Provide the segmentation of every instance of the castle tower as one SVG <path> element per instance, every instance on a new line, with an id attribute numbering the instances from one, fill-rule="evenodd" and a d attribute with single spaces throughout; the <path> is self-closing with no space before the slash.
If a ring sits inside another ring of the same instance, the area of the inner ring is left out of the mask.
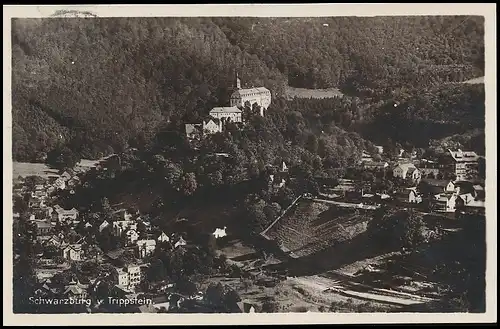
<path id="1" fill-rule="evenodd" d="M 239 89 L 237 90 L 241 89 L 241 81 L 239 77 L 238 72 L 236 72 L 236 89 Z"/>

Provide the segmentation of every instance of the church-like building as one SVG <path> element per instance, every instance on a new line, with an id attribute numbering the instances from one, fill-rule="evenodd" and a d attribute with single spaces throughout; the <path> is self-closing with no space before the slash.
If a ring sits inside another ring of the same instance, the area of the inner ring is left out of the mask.
<path id="1" fill-rule="evenodd" d="M 270 90 L 264 87 L 241 89 L 241 81 L 236 73 L 236 90 L 232 94 L 230 100 L 230 105 L 238 107 L 244 107 L 246 102 L 250 102 L 249 103 L 251 107 L 255 102 L 261 107 L 260 111 L 260 115 L 263 117 L 265 112 L 271 103 L 271 94 Z"/>

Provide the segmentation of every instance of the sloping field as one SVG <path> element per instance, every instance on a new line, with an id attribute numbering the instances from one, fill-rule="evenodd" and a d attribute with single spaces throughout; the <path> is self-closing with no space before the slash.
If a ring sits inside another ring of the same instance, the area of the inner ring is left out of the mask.
<path id="1" fill-rule="evenodd" d="M 267 237 L 276 241 L 284 251 L 290 252 L 290 256 L 296 258 L 310 255 L 329 247 L 348 240 L 366 231 L 366 225 L 369 218 L 364 211 L 360 211 L 356 209 L 341 208 L 324 202 L 305 199 L 299 201 L 296 205 L 266 232 Z"/>
<path id="2" fill-rule="evenodd" d="M 44 178 L 53 177 L 59 177 L 58 170 L 51 168 L 44 163 L 37 163 L 17 162 L 13 161 L 13 179 L 17 179 L 20 175 L 23 178 L 29 176 L 39 176 Z M 93 160 L 83 159 L 76 165 L 75 170 L 80 171 L 86 171 L 96 166 L 102 161 L 114 155 L 111 155 L 98 160 Z"/>
<path id="3" fill-rule="evenodd" d="M 480 77 L 472 79 L 462 82 L 464 83 L 471 84 L 477 84 L 484 83 L 484 77 Z"/>
<path id="4" fill-rule="evenodd" d="M 13 180 L 17 179 L 19 176 L 23 177 L 32 176 L 39 176 L 45 178 L 52 176 L 59 177 L 57 169 L 52 169 L 43 163 L 31 163 L 17 162 L 13 162 Z"/>

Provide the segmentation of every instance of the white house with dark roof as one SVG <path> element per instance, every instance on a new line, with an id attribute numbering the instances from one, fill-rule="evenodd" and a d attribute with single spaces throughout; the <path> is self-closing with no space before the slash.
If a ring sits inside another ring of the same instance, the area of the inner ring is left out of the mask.
<path id="1" fill-rule="evenodd" d="M 73 208 L 68 210 L 65 210 L 59 206 L 54 208 L 54 210 L 53 214 L 58 221 L 60 222 L 64 222 L 68 220 L 75 221 L 78 217 L 79 213 L 77 209 Z"/>
<path id="2" fill-rule="evenodd" d="M 444 193 L 437 196 L 436 195 L 436 199 L 434 203 L 434 210 L 437 212 L 454 212 L 456 208 L 457 195 L 453 193 Z"/>
<path id="3" fill-rule="evenodd" d="M 220 120 L 224 120 L 234 122 L 242 122 L 242 111 L 236 106 L 232 106 L 230 107 L 214 107 L 209 113 L 209 115 L 215 118 Z"/>
<path id="4" fill-rule="evenodd" d="M 81 261 L 83 258 L 83 254 L 82 245 L 80 244 L 71 244 L 61 247 L 62 257 L 68 260 L 73 261 Z"/>
<path id="5" fill-rule="evenodd" d="M 217 119 L 209 119 L 203 121 L 203 132 L 207 134 L 216 134 L 214 133 L 222 132 L 222 124 L 221 120 Z"/>
<path id="6" fill-rule="evenodd" d="M 182 238 L 184 237 L 180 237 L 176 243 L 174 244 L 174 248 L 176 248 L 180 246 L 184 246 L 188 243 Z"/>
<path id="7" fill-rule="evenodd" d="M 419 181 L 421 177 L 420 171 L 419 171 L 413 163 L 399 163 L 393 170 L 393 175 L 394 177 L 398 177 L 404 179 L 410 179 L 414 181 Z"/>
<path id="8" fill-rule="evenodd" d="M 162 232 L 161 233 L 157 238 L 157 240 L 159 243 L 164 242 L 169 242 L 170 240 L 169 236 L 166 233 Z"/>
<path id="9" fill-rule="evenodd" d="M 151 255 L 154 251 L 156 247 L 156 240 L 150 239 L 152 240 L 137 240 L 136 244 L 137 246 L 138 256 L 141 258 Z"/>
<path id="10" fill-rule="evenodd" d="M 66 183 L 64 179 L 60 177 L 59 177 L 54 181 L 53 186 L 56 188 L 60 190 L 64 190 L 66 187 Z"/>
<path id="11" fill-rule="evenodd" d="M 125 235 L 126 245 L 131 245 L 135 243 L 138 241 L 139 235 L 135 229 L 132 229 L 130 228 L 125 231 Z"/>
<path id="12" fill-rule="evenodd" d="M 83 285 L 80 283 L 73 280 L 65 287 L 64 293 L 63 291 L 63 296 L 70 299 L 82 299 L 87 297 L 87 286 Z"/>

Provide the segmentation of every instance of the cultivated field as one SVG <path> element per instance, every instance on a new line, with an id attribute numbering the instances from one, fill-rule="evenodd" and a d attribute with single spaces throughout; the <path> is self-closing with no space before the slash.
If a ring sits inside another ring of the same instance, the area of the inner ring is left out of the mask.
<path id="1" fill-rule="evenodd" d="M 309 89 L 301 88 L 287 87 L 286 91 L 286 95 L 287 99 L 292 99 L 296 97 L 299 98 L 330 98 L 343 96 L 339 89 L 334 88 L 324 89 Z"/>
<path id="2" fill-rule="evenodd" d="M 291 256 L 295 258 L 310 255 L 329 247 L 353 238 L 366 230 L 366 225 L 370 217 L 362 210 L 342 208 L 324 202 L 305 199 L 298 201 L 296 205 L 266 232 L 266 236 L 271 239 L 276 241 L 284 251 L 289 252 Z"/>

